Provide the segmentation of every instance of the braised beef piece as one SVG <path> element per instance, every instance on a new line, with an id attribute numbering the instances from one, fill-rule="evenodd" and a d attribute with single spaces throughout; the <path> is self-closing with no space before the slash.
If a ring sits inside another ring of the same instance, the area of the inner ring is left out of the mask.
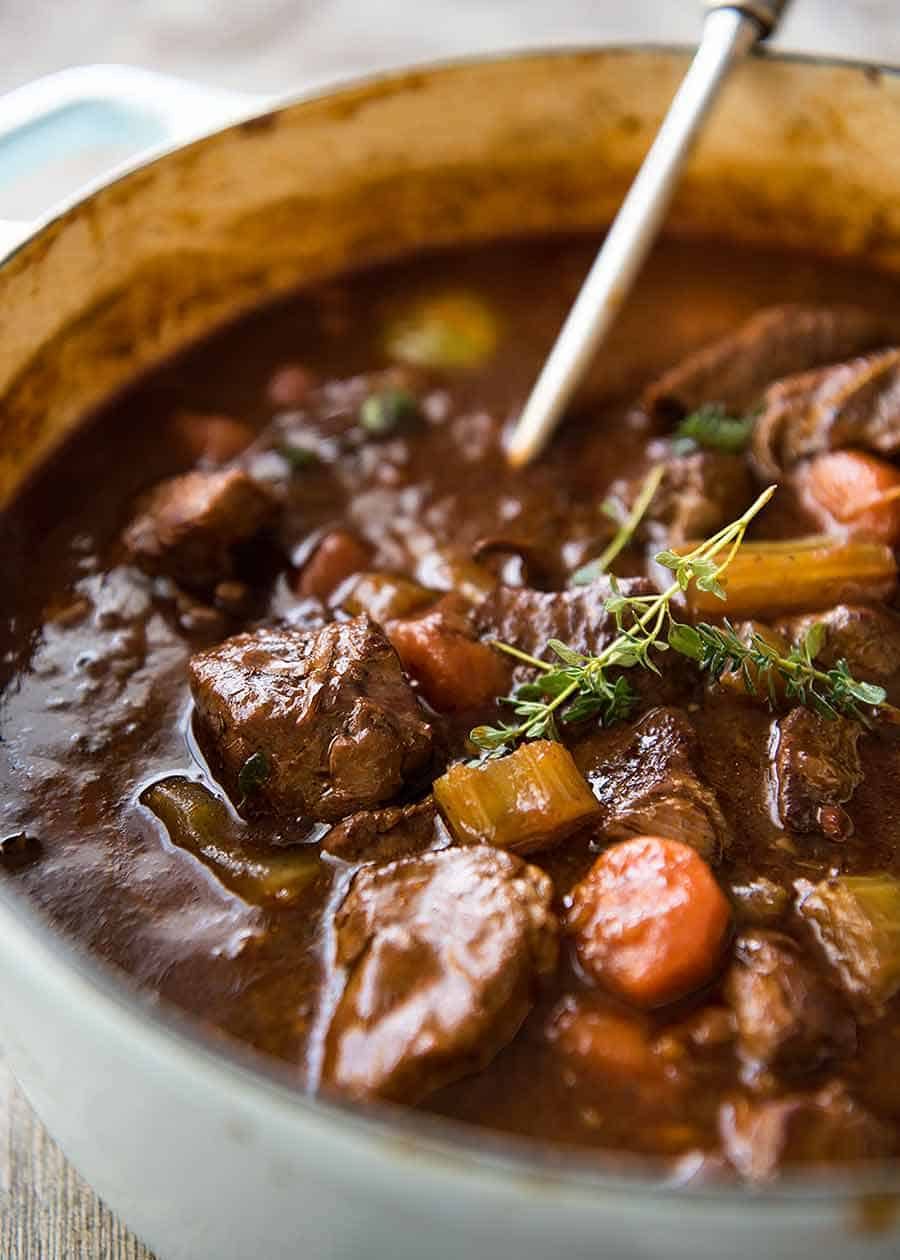
<path id="1" fill-rule="evenodd" d="M 658 707 L 645 714 L 636 724 L 613 727 L 579 743 L 573 750 L 577 765 L 587 777 L 605 815 L 597 829 L 610 841 L 644 833 L 674 839 L 694 847 L 706 860 L 716 861 L 729 844 L 729 829 L 714 792 L 701 781 L 696 771 L 697 737 L 686 715 L 676 708 Z"/>
<path id="2" fill-rule="evenodd" d="M 577 652 L 595 653 L 607 645 L 617 633 L 614 617 L 606 610 L 605 601 L 614 593 L 608 578 L 595 579 L 588 585 L 560 591 L 542 591 L 527 587 L 498 586 L 476 610 L 476 625 L 483 638 L 498 639 L 534 656 L 545 657 L 548 640 L 555 637 Z M 652 594 L 656 588 L 645 578 L 619 579 L 620 592 L 627 596 Z"/>
<path id="3" fill-rule="evenodd" d="M 796 463 L 822 451 L 854 447 L 889 456 L 900 450 L 900 349 L 891 349 L 781 379 L 766 391 L 763 412 L 754 426 L 752 449 L 757 467 L 766 478 L 778 480 Z"/>
<path id="4" fill-rule="evenodd" d="M 773 768 L 779 813 L 783 826 L 801 832 L 834 829 L 834 818 L 844 812 L 839 808 L 850 799 L 863 777 L 857 745 L 862 731 L 857 722 L 841 717 L 828 720 L 806 708 L 798 707 L 775 722 L 773 729 Z"/>
<path id="5" fill-rule="evenodd" d="M 554 888 L 546 874 L 507 853 L 485 845 L 433 853 L 359 871 L 336 917 L 336 962 L 347 971 L 347 983 L 327 1031 L 324 1083 L 357 1098 L 384 1098 L 414 1103 L 441 1086 L 484 1067 L 515 1034 L 556 965 L 558 927 L 550 908 Z"/>
<path id="6" fill-rule="evenodd" d="M 793 642 L 800 642 L 813 624 L 820 623 L 827 629 L 823 645 L 817 657 L 817 664 L 827 669 L 833 667 L 841 659 L 845 660 L 853 675 L 866 680 L 884 682 L 900 670 L 900 616 L 883 605 L 851 605 L 841 604 L 827 611 L 789 619 L 779 623 L 775 628 Z"/>
<path id="7" fill-rule="evenodd" d="M 322 841 L 322 849 L 347 862 L 377 861 L 387 862 L 425 852 L 450 847 L 451 838 L 436 810 L 433 798 L 429 795 L 425 800 L 404 806 L 391 806 L 356 812 L 335 825 Z"/>
<path id="8" fill-rule="evenodd" d="M 856 1047 L 855 1022 L 832 989 L 803 958 L 798 944 L 781 932 L 757 930 L 742 933 L 734 943 L 734 961 L 724 981 L 725 996 L 735 1012 L 738 1029 L 738 1051 L 752 1080 L 764 1069 L 773 1070 L 783 1075 L 799 1076 L 818 1068 L 829 1057 L 851 1055 Z"/>
<path id="9" fill-rule="evenodd" d="M 756 491 L 755 482 L 743 456 L 710 451 L 698 451 L 683 455 L 672 455 L 670 442 L 660 440 L 650 444 L 648 454 L 652 461 L 665 463 L 666 473 L 645 518 L 647 530 L 668 545 L 677 545 L 686 541 L 706 538 L 731 520 L 750 504 Z M 642 474 L 623 487 L 612 487 L 625 503 L 632 505 L 646 479 Z"/>
<path id="10" fill-rule="evenodd" d="M 652 383 L 641 398 L 641 409 L 650 416 L 673 423 L 705 403 L 720 402 L 726 407 L 742 413 L 759 402 L 767 385 L 783 377 L 828 364 L 890 343 L 892 330 L 882 316 L 851 306 L 813 307 L 786 305 L 765 309 L 746 321 L 734 332 L 692 354 Z"/>
<path id="11" fill-rule="evenodd" d="M 218 471 L 195 471 L 163 481 L 144 498 L 136 515 L 124 531 L 123 542 L 134 561 L 147 572 L 166 574 L 187 587 L 205 589 L 233 573 L 233 549 L 273 523 L 278 508 L 269 491 L 240 469 L 230 468 Z"/>
<path id="12" fill-rule="evenodd" d="M 391 644 L 377 626 L 363 615 L 345 623 L 331 623 L 312 633 L 285 626 L 238 635 L 190 659 L 189 672 L 199 734 L 230 790 L 253 809 L 331 820 L 386 801 L 429 760 L 433 735 Z M 241 787 L 241 772 L 254 757 L 252 794 Z"/>
<path id="13" fill-rule="evenodd" d="M 849 1095 L 842 1083 L 835 1082 L 814 1093 L 793 1094 L 777 1100 L 753 1101 L 743 1098 L 724 1103 L 720 1111 L 720 1134 L 729 1162 L 744 1177 L 757 1181 L 771 1179 L 785 1164 L 834 1162 L 843 1163 L 863 1159 L 885 1159 L 894 1153 L 896 1145 L 890 1131 Z"/>

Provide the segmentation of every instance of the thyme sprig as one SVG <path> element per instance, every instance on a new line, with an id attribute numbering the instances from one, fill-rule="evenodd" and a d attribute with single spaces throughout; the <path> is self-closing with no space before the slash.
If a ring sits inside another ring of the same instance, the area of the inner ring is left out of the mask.
<path id="1" fill-rule="evenodd" d="M 827 720 L 845 715 L 869 726 L 868 708 L 884 708 L 896 712 L 886 701 L 886 690 L 878 685 L 858 680 L 853 677 L 845 660 L 839 659 L 831 669 L 820 669 L 815 662 L 824 644 L 826 631 L 823 623 L 814 623 L 799 642 L 784 654 L 754 631 L 746 642 L 741 639 L 730 622 L 726 619 L 722 627 L 701 623 L 694 626 L 672 623 L 668 640 L 673 648 L 696 662 L 698 667 L 717 681 L 727 672 L 738 672 L 748 693 L 768 698 L 773 707 L 778 699 L 778 681 L 783 685 L 785 697 L 811 709 Z"/>
<path id="2" fill-rule="evenodd" d="M 605 574 L 619 554 L 631 541 L 641 521 L 645 515 L 662 481 L 665 471 L 665 465 L 657 465 L 650 471 L 641 488 L 627 517 L 622 521 L 618 530 L 600 556 L 577 569 L 568 580 L 572 586 L 586 585 Z"/>
<path id="3" fill-rule="evenodd" d="M 613 577 L 611 584 L 613 593 L 604 604 L 615 620 L 616 637 L 595 656 L 579 653 L 557 640 L 550 640 L 547 647 L 557 660 L 546 661 L 523 652 L 513 646 L 495 641 L 495 648 L 539 671 L 538 679 L 518 687 L 512 696 L 504 698 L 520 722 L 476 727 L 470 733 L 470 741 L 483 752 L 494 755 L 522 739 L 559 738 L 559 725 L 597 716 L 605 726 L 630 715 L 636 696 L 626 677 L 611 677 L 609 670 L 641 667 L 659 673 L 651 652 L 667 650 L 670 645 L 665 631 L 675 625 L 670 612 L 671 602 L 694 583 L 701 590 L 726 598 L 720 580 L 740 547 L 749 524 L 771 499 L 776 487 L 770 485 L 742 515 L 685 555 L 665 550 L 656 557 L 658 563 L 674 572 L 674 581 L 661 593 L 639 596 L 624 596 Z"/>
<path id="4" fill-rule="evenodd" d="M 751 520 L 766 506 L 776 487 L 770 486 L 739 518 L 685 555 L 665 550 L 656 556 L 657 563 L 673 571 L 674 581 L 656 595 L 626 596 L 611 577 L 612 594 L 604 603 L 616 623 L 616 637 L 596 655 L 581 654 L 554 638 L 547 645 L 555 660 L 544 660 L 495 640 L 493 647 L 538 671 L 537 680 L 520 685 L 505 701 L 520 721 L 475 727 L 469 740 L 487 756 L 498 756 L 521 739 L 560 739 L 560 725 L 596 717 L 604 727 L 629 716 L 638 697 L 625 674 L 609 672 L 639 667 L 659 673 L 653 654 L 671 649 L 688 658 L 718 682 L 726 672 L 738 672 L 748 692 L 778 703 L 780 681 L 785 699 L 804 705 L 828 720 L 846 716 L 868 725 L 872 708 L 900 723 L 900 710 L 887 703 L 885 688 L 854 678 L 843 658 L 826 670 L 815 664 L 825 642 L 826 626 L 815 622 L 799 642 L 784 653 L 754 631 L 745 642 L 726 618 L 721 627 L 705 622 L 690 626 L 673 618 L 671 602 L 693 584 L 725 601 L 726 595 L 720 580 L 737 553 Z"/>

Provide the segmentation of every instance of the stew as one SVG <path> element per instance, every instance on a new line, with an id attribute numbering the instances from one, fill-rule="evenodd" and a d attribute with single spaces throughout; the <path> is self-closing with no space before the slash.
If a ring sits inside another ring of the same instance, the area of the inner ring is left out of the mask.
<path id="1" fill-rule="evenodd" d="M 90 422 L 20 497 L 2 522 L 1 869 L 59 928 L 216 1032 L 289 1064 L 303 1090 L 400 1103 L 538 1141 L 672 1158 L 702 1156 L 706 1168 L 759 1181 L 794 1163 L 875 1160 L 900 1154 L 900 713 L 900 615 L 896 609 L 900 511 L 900 283 L 816 258 L 672 241 L 659 249 L 572 417 L 538 465 L 514 474 L 504 463 L 503 440 L 590 259 L 591 242 L 552 240 L 416 259 L 331 284 L 256 313 L 137 383 Z"/>

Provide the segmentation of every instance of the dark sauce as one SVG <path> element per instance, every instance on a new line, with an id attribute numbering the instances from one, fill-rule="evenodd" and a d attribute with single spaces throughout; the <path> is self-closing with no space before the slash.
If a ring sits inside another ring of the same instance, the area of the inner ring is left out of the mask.
<path id="1" fill-rule="evenodd" d="M 461 255 L 438 255 L 372 271 L 257 312 L 138 382 L 83 428 L 3 520 L 0 571 L 6 594 L 0 629 L 0 837 L 29 836 L 0 857 L 4 871 L 58 928 L 125 972 L 133 983 L 294 1068 L 301 1088 L 315 1076 L 323 944 L 328 908 L 346 874 L 340 863 L 324 863 L 316 883 L 288 909 L 253 907 L 230 893 L 194 857 L 173 847 L 137 798 L 145 785 L 167 774 L 209 775 L 191 736 L 186 661 L 206 641 L 183 630 L 169 596 L 125 566 L 118 538 L 140 491 L 189 464 L 171 437 L 170 416 L 181 409 L 237 415 L 261 432 L 274 415 L 266 384 L 282 363 L 301 363 L 325 381 L 385 368 L 382 330 L 393 309 L 415 296 L 446 288 L 475 292 L 495 310 L 500 330 L 498 349 L 485 365 L 441 378 L 447 419 L 375 448 L 346 466 L 312 467 L 293 485 L 284 537 L 288 553 L 321 528 L 343 522 L 369 537 L 383 566 L 418 576 L 435 545 L 462 544 L 513 524 L 549 556 L 546 582 L 557 585 L 580 559 L 594 511 L 610 483 L 633 466 L 635 438 L 626 421 L 629 400 L 653 374 L 765 304 L 792 300 L 845 301 L 896 310 L 900 284 L 816 258 L 755 253 L 723 245 L 668 243 L 658 251 L 588 382 L 583 405 L 538 466 L 514 475 L 504 465 L 498 435 L 524 398 L 591 258 L 593 242 L 504 244 Z M 426 1104 L 431 1110 L 482 1125 L 553 1141 L 668 1155 L 716 1147 L 716 1113 L 722 1092 L 740 1087 L 733 1049 L 689 1031 L 696 1011 L 718 1005 L 715 989 L 645 1021 L 660 1038 L 669 1034 L 671 1063 L 659 1077 L 592 1077 L 575 1071 L 545 1030 L 552 1011 L 568 993 L 613 1016 L 623 1013 L 614 1001 L 589 990 L 570 957 L 564 959 L 553 991 L 489 1068 L 440 1092 Z M 763 872 L 782 884 L 807 871 L 814 880 L 832 869 L 900 871 L 900 790 L 891 749 L 872 737 L 864 745 L 866 779 L 849 808 L 856 830 L 839 854 L 821 844 L 786 853 L 770 814 L 766 782 L 767 714 L 738 700 L 707 704 L 700 685 L 688 699 L 702 743 L 705 772 L 735 833 L 736 845 L 720 873 L 725 884 Z M 890 1066 L 900 1045 L 900 1015 L 895 1009 L 863 1034 L 861 1054 L 844 1072 L 895 1127 L 900 1119 L 900 1094 Z M 586 838 L 536 859 L 553 876 L 560 901 L 595 856 Z M 250 623 L 285 607 L 284 580 L 273 571 L 261 585 Z M 790 532 L 790 514 L 773 512 L 769 531 Z M 459 723 L 447 722 L 447 739 L 459 743 Z"/>

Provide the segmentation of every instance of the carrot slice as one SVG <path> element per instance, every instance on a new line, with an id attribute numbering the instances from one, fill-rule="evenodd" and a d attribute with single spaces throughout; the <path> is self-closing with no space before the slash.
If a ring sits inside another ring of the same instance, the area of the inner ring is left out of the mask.
<path id="1" fill-rule="evenodd" d="M 425 698 L 438 712 L 458 712 L 486 705 L 509 687 L 509 668 L 505 659 L 487 644 L 472 638 L 466 627 L 465 620 L 455 613 L 451 597 L 433 610 L 415 619 L 391 621 L 387 627 L 387 633 L 405 668 L 417 680 Z"/>
<path id="2" fill-rule="evenodd" d="M 614 845 L 603 854 L 572 892 L 566 925 L 584 972 L 603 986 L 639 1007 L 650 1008 L 668 1003 L 706 984 L 716 971 L 730 922 L 730 908 L 707 863 L 689 845 L 656 836 L 639 836 Z"/>
<path id="3" fill-rule="evenodd" d="M 805 473 L 804 488 L 811 508 L 821 509 L 855 536 L 866 537 L 896 546 L 900 540 L 900 470 L 886 461 L 859 451 L 842 450 L 820 454 L 811 461 Z"/>
<path id="4" fill-rule="evenodd" d="M 348 531 L 336 528 L 325 535 L 295 580 L 295 592 L 302 597 L 312 597 L 326 601 L 339 585 L 352 575 L 365 569 L 371 560 L 371 547 Z"/>
<path id="5" fill-rule="evenodd" d="M 188 453 L 193 461 L 203 461 L 213 464 L 222 464 L 237 456 L 254 438 L 254 429 L 245 422 L 224 414 L 208 414 L 183 411 L 176 413 L 171 422 L 174 427 L 176 439 Z"/>

